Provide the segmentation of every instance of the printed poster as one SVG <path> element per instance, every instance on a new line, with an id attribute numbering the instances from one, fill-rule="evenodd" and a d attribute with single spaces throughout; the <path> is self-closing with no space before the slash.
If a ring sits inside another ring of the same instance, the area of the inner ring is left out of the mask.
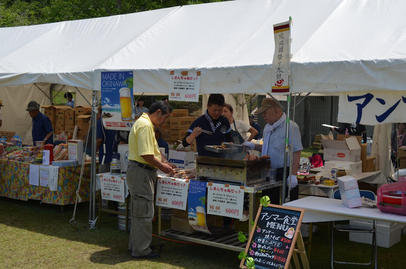
<path id="1" fill-rule="evenodd" d="M 177 209 L 185 211 L 186 210 L 187 198 L 189 184 L 188 180 L 177 179 L 169 177 L 158 177 L 157 185 L 156 204 L 158 206 Z"/>
<path id="2" fill-rule="evenodd" d="M 99 174 L 100 182 L 101 189 L 102 199 L 107 200 L 121 202 L 121 203 L 125 202 L 125 180 L 120 176 L 122 175 L 115 175 L 107 173 L 103 173 L 105 174 Z"/>
<path id="3" fill-rule="evenodd" d="M 208 183 L 207 208 L 207 214 L 214 215 L 222 216 L 239 219 L 242 219 L 243 215 L 244 191 L 244 187 L 226 184 Z"/>
<path id="4" fill-rule="evenodd" d="M 123 71 L 121 72 L 101 72 L 101 94 L 102 116 L 104 126 L 108 129 L 121 130 L 129 131 L 135 119 L 135 115 L 133 91 L 133 71 Z"/>
<path id="5" fill-rule="evenodd" d="M 170 86 L 169 101 L 199 102 L 200 81 L 201 73 L 200 71 L 170 71 Z"/>
<path id="6" fill-rule="evenodd" d="M 206 221 L 206 192 L 207 182 L 203 182 L 195 180 L 190 180 L 189 186 L 188 199 L 188 215 L 189 223 L 194 230 L 210 234 L 210 231 L 208 229 Z"/>
<path id="7" fill-rule="evenodd" d="M 272 93 L 285 93 L 289 92 L 289 86 L 290 64 L 290 19 L 289 21 L 274 25 L 275 50 L 273 60 L 272 67 L 274 71 L 272 75 Z"/>
<path id="8" fill-rule="evenodd" d="M 406 113 L 406 94 L 399 92 L 383 92 L 379 91 L 369 92 L 364 91 L 360 92 L 341 94 L 339 97 L 338 122 L 351 123 L 358 123 L 366 125 L 374 125 L 386 123 L 391 123 L 404 122 L 404 116 Z"/>

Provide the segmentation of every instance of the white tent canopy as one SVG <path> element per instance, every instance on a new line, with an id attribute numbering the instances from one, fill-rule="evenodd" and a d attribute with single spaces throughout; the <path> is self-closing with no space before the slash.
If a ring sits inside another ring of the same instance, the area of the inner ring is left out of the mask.
<path id="1" fill-rule="evenodd" d="M 406 1 L 362 0 L 241 0 L 177 7 L 109 17 L 21 27 L 0 28 L 0 86 L 28 84 L 35 82 L 56 83 L 99 90 L 98 75 L 100 70 L 135 70 L 134 85 L 137 92 L 168 92 L 168 71 L 175 69 L 197 69 L 202 71 L 201 93 L 220 92 L 224 93 L 269 92 L 271 68 L 274 50 L 273 24 L 285 21 L 291 16 L 293 20 L 292 33 L 292 63 L 293 91 L 334 92 L 376 89 L 381 90 L 404 90 L 406 82 L 406 20 L 401 19 L 406 8 Z"/>

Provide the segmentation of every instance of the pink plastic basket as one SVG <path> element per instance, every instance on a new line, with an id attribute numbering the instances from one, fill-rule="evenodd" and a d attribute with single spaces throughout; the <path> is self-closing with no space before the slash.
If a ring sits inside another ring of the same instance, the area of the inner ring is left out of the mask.
<path id="1" fill-rule="evenodd" d="M 406 181 L 404 181 L 395 183 L 382 185 L 378 190 L 377 195 L 378 204 L 377 205 L 379 209 L 383 212 L 391 213 L 395 214 L 406 215 Z"/>

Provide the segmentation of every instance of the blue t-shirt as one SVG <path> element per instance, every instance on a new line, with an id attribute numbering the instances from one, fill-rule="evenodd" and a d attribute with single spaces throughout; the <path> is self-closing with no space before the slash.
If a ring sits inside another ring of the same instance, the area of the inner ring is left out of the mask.
<path id="1" fill-rule="evenodd" d="M 214 134 L 210 135 L 202 132 L 196 139 L 197 149 L 199 156 L 204 156 L 219 157 L 219 155 L 213 152 L 207 151 L 205 148 L 206 145 L 220 145 L 224 142 L 231 142 L 231 130 L 229 122 L 225 117 L 221 116 L 216 120 L 214 120 L 206 113 L 195 120 L 190 126 L 188 131 L 188 135 L 193 132 L 193 128 L 199 127 Z"/>
<path id="2" fill-rule="evenodd" d="M 258 140 L 262 138 L 262 134 L 261 127 L 256 123 L 254 122 L 250 125 L 258 131 L 258 134 L 253 138 L 257 140 Z"/>
<path id="3" fill-rule="evenodd" d="M 52 125 L 51 122 L 48 117 L 43 114 L 40 111 L 36 117 L 32 119 L 32 136 L 33 142 L 38 141 L 43 141 L 47 134 L 53 131 Z M 52 144 L 53 142 L 53 136 L 51 135 L 49 139 L 46 142 L 46 144 Z"/>
<path id="4" fill-rule="evenodd" d="M 74 101 L 72 100 L 73 101 L 69 101 L 65 104 L 68 106 L 72 107 L 73 109 L 74 105 Z"/>
<path id="5" fill-rule="evenodd" d="M 159 147 L 165 148 L 165 154 L 168 155 L 169 151 L 169 147 L 167 142 L 161 138 L 160 137 L 157 141 Z"/>
<path id="6" fill-rule="evenodd" d="M 114 146 L 116 145 L 116 131 L 114 130 L 108 130 L 104 128 L 103 124 L 101 119 L 97 119 L 97 130 L 96 135 L 97 139 L 102 139 L 103 141 L 99 148 L 99 163 L 101 164 L 103 158 L 104 152 L 103 144 L 105 144 L 106 150 L 105 158 L 104 163 L 106 164 L 111 163 Z"/>

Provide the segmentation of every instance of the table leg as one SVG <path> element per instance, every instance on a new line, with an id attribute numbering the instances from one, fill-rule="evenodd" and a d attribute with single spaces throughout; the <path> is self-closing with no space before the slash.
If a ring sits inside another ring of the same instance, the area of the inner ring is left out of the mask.
<path id="1" fill-rule="evenodd" d="M 161 207 L 158 207 L 158 235 L 161 235 L 161 228 L 162 230 L 161 225 Z"/>

